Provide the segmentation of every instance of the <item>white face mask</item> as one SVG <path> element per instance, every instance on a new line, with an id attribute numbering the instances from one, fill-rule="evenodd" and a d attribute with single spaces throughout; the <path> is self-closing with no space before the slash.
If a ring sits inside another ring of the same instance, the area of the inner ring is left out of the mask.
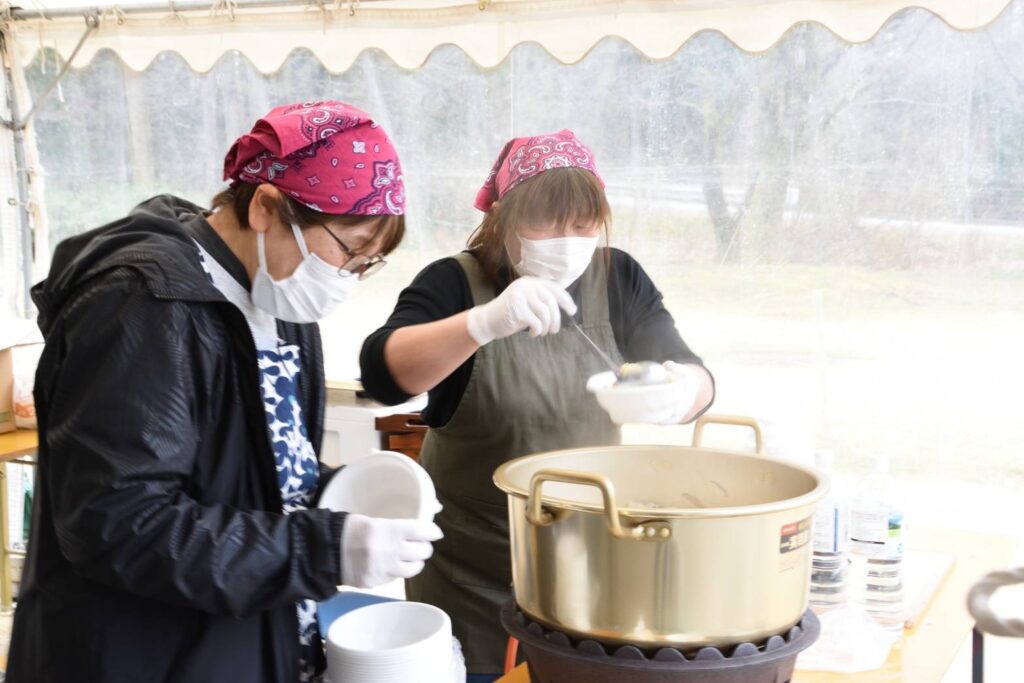
<path id="1" fill-rule="evenodd" d="M 537 277 L 553 281 L 565 288 L 580 277 L 590 264 L 598 242 L 598 236 L 593 237 L 570 237 L 535 240 L 520 238 L 521 248 L 520 261 L 514 266 L 519 274 Z"/>
<path id="2" fill-rule="evenodd" d="M 339 269 L 326 263 L 315 254 L 309 252 L 299 227 L 292 223 L 291 228 L 304 258 L 292 274 L 281 280 L 273 280 L 267 269 L 263 231 L 257 234 L 257 247 L 259 266 L 253 280 L 251 296 L 254 305 L 277 319 L 295 323 L 313 323 L 325 318 L 340 304 L 345 301 L 358 279 L 357 274 L 339 274 Z"/>

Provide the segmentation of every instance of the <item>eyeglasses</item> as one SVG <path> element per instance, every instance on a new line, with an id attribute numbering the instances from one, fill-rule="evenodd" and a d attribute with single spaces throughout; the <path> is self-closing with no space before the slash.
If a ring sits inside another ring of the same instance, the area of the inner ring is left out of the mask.
<path id="1" fill-rule="evenodd" d="M 348 273 L 357 275 L 360 280 L 365 280 L 381 270 L 387 263 L 383 256 L 379 255 L 368 257 L 354 253 L 337 235 L 324 224 L 320 224 L 325 230 L 336 242 L 348 258 L 338 269 L 338 274 Z"/>

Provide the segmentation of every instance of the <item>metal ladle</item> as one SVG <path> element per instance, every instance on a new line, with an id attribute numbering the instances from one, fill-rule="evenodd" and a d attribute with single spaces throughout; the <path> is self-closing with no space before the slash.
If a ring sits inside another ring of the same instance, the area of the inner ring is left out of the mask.
<path id="1" fill-rule="evenodd" d="M 668 372 L 664 366 L 652 361 L 645 361 L 633 363 L 617 364 L 583 331 L 579 324 L 573 321 L 572 326 L 587 342 L 613 372 L 618 383 L 643 385 L 662 384 L 669 380 Z"/>

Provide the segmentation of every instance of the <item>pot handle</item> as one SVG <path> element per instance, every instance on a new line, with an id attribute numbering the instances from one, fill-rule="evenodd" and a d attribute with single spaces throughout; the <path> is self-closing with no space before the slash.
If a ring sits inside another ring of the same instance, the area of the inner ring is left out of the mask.
<path id="1" fill-rule="evenodd" d="M 652 540 L 663 541 L 671 538 L 671 528 L 666 522 L 652 521 L 634 525 L 623 525 L 615 501 L 614 486 L 608 478 L 599 474 L 557 469 L 547 469 L 536 472 L 531 478 L 530 491 L 526 506 L 526 516 L 528 521 L 535 526 L 550 526 L 556 519 L 550 511 L 543 510 L 541 488 L 546 481 L 592 486 L 600 489 L 603 499 L 606 525 L 613 536 L 620 539 L 633 540 Z"/>
<path id="2" fill-rule="evenodd" d="M 705 425 L 712 424 L 717 424 L 749 427 L 754 431 L 755 439 L 755 449 L 757 454 L 764 455 L 763 439 L 761 428 L 755 419 L 742 416 L 724 415 L 709 415 L 707 414 L 700 417 L 695 423 L 692 440 L 692 447 L 700 447 L 702 443 L 703 432 Z"/>

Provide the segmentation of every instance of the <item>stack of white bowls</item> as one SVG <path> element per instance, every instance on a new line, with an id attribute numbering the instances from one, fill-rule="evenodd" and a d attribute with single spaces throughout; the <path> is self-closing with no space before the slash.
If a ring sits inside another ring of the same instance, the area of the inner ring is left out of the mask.
<path id="1" fill-rule="evenodd" d="M 353 512 L 375 518 L 409 519 L 431 520 L 441 507 L 436 498 L 436 492 L 429 474 L 416 462 L 404 454 L 388 451 L 379 451 L 358 459 L 338 472 L 330 481 L 322 493 L 319 506 L 337 511 Z"/>
<path id="2" fill-rule="evenodd" d="M 328 673 L 331 683 L 451 683 L 453 674 L 453 650 L 450 618 L 442 610 L 427 604 L 412 602 L 387 602 L 360 608 L 339 617 L 329 628 L 327 638 Z"/>
<path id="3" fill-rule="evenodd" d="M 328 628 L 326 642 L 329 680 L 333 683 L 451 683 L 462 658 L 453 656 L 453 641 L 450 618 L 441 610 L 427 604 L 407 602 L 385 602 L 356 609 L 337 618 Z M 378 518 L 431 520 L 441 508 L 431 478 L 419 464 L 404 454 L 380 450 L 358 459 L 344 468 L 332 478 L 321 495 L 320 507 Z M 404 598 L 403 581 L 399 581 L 365 591 L 399 599 Z"/>

